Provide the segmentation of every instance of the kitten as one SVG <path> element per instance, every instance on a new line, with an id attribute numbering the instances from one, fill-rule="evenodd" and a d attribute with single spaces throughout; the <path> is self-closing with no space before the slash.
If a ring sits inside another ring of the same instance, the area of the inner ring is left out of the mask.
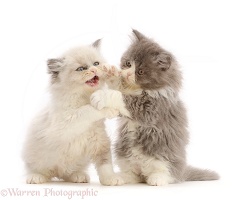
<path id="1" fill-rule="evenodd" d="M 48 60 L 48 71 L 51 75 L 51 82 L 50 87 L 51 99 L 48 105 L 35 119 L 32 123 L 30 129 L 24 148 L 23 157 L 28 173 L 27 183 L 32 184 L 37 184 L 49 181 L 54 177 L 67 181 L 77 183 L 88 183 L 90 179 L 86 171 L 91 161 L 95 164 L 101 184 L 106 185 L 119 185 L 123 184 L 123 179 L 113 172 L 110 148 L 110 141 L 105 131 L 104 120 L 106 117 L 111 118 L 118 115 L 118 111 L 114 109 L 106 108 L 100 111 L 93 108 L 90 104 L 90 95 L 95 91 L 103 86 L 104 82 L 101 78 L 101 73 L 97 68 L 105 63 L 98 49 L 100 40 L 97 40 L 93 45 L 83 46 L 69 50 L 60 58 Z"/>
<path id="2" fill-rule="evenodd" d="M 215 180 L 220 177 L 215 172 L 208 170 L 203 170 L 188 166 L 186 162 L 186 154 L 185 149 L 188 142 L 187 120 L 185 107 L 179 97 L 179 92 L 182 80 L 182 76 L 177 63 L 173 55 L 159 46 L 159 45 L 136 30 L 133 30 L 135 40 L 121 58 L 121 72 L 114 67 L 104 67 L 103 70 L 105 70 L 110 79 L 111 86 L 122 91 L 110 90 L 106 91 L 100 90 L 95 92 L 91 97 L 91 101 L 92 105 L 99 109 L 108 107 L 112 107 L 119 110 L 121 114 L 118 137 L 115 148 L 116 157 L 126 183 L 147 182 L 147 184 L 159 186 L 184 181 L 194 181 Z"/>

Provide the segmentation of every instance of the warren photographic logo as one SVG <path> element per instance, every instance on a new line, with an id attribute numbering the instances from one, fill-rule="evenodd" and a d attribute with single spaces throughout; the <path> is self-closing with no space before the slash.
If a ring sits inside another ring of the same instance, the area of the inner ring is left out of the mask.
<path id="1" fill-rule="evenodd" d="M 79 190 L 68 190 L 49 188 L 44 188 L 37 190 L 29 190 L 18 188 L 4 188 L 6 189 L 1 189 L 0 196 L 5 197 L 29 197 L 65 197 L 68 199 L 72 199 L 75 197 L 77 197 L 77 199 L 87 199 L 87 197 L 97 197 L 98 195 L 98 191 L 92 188 L 88 188 Z"/>

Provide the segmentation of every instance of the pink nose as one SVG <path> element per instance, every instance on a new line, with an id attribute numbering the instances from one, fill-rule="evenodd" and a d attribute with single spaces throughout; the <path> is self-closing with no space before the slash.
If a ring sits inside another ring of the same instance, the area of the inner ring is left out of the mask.
<path id="1" fill-rule="evenodd" d="M 92 68 L 89 70 L 94 73 L 95 75 L 97 71 L 97 70 L 98 69 Z"/>
<path id="2" fill-rule="evenodd" d="M 132 75 L 131 74 L 130 72 L 127 72 L 127 78 Z"/>

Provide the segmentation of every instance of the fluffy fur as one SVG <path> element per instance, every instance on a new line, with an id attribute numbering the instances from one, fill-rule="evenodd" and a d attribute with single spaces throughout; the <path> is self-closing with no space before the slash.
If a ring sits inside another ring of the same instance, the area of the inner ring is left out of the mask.
<path id="1" fill-rule="evenodd" d="M 54 177 L 67 181 L 77 183 L 88 183 L 90 179 L 86 171 L 91 161 L 95 164 L 99 176 L 100 182 L 104 185 L 119 185 L 123 184 L 122 178 L 116 175 L 113 171 L 110 148 L 110 141 L 105 131 L 104 120 L 106 117 L 110 118 L 118 115 L 118 111 L 114 109 L 106 108 L 100 111 L 93 108 L 90 104 L 90 95 L 95 91 L 103 86 L 103 82 L 98 67 L 103 65 L 105 62 L 98 49 L 99 39 L 93 45 L 85 46 L 69 50 L 60 58 L 48 60 L 48 71 L 51 75 L 51 82 L 50 87 L 51 99 L 47 107 L 40 113 L 36 117 L 32 123 L 28 134 L 24 148 L 23 157 L 28 172 L 27 183 L 32 184 L 37 184 L 49 181 Z"/>
<path id="2" fill-rule="evenodd" d="M 209 170 L 203 170 L 187 166 L 185 148 L 188 143 L 188 136 L 186 111 L 182 102 L 179 97 L 179 91 L 181 86 L 182 76 L 177 63 L 173 55 L 161 47 L 155 42 L 134 29 L 135 40 L 123 55 L 121 61 L 121 72 L 114 67 L 104 69 L 110 77 L 109 82 L 112 87 L 121 91 L 111 90 L 105 91 L 101 90 L 94 93 L 91 98 L 91 104 L 100 109 L 107 107 L 113 107 L 119 110 L 122 116 L 119 121 L 119 131 L 115 149 L 117 160 L 123 175 L 126 183 L 146 182 L 150 185 L 155 185 L 157 186 L 184 181 L 192 181 L 215 180 L 219 178 L 218 174 Z"/>

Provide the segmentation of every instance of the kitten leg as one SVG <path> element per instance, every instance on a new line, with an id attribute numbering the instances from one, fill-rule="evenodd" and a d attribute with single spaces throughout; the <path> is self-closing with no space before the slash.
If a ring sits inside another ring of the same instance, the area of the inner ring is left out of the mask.
<path id="1" fill-rule="evenodd" d="M 169 169 L 168 164 L 166 161 L 162 161 L 154 159 L 145 159 L 142 166 L 142 172 L 146 178 L 146 181 L 148 185 L 155 186 L 163 186 L 168 184 L 173 183 L 173 179 L 170 173 Z"/>
<path id="2" fill-rule="evenodd" d="M 124 183 L 123 179 L 113 171 L 112 161 L 110 149 L 110 142 L 105 132 L 104 136 L 101 135 L 99 139 L 96 142 L 94 146 L 94 151 L 95 151 L 92 156 L 93 160 L 95 163 L 96 167 L 99 177 L 99 179 L 102 185 L 112 186 L 119 185 L 123 185 Z M 99 135 L 101 133 L 95 133 Z"/>
<path id="3" fill-rule="evenodd" d="M 84 157 L 79 157 L 79 163 L 76 163 L 74 167 L 73 166 L 73 165 L 68 166 L 68 167 L 63 169 L 64 175 L 62 172 L 63 176 L 63 179 L 68 182 L 79 183 L 88 183 L 90 182 L 90 178 L 86 171 L 89 165 L 90 160 L 88 159 L 82 158 Z M 74 168 L 74 172 L 73 170 L 72 168 Z"/>
<path id="4" fill-rule="evenodd" d="M 118 174 L 117 174 L 113 171 L 113 167 L 111 163 L 112 162 L 106 162 L 108 163 L 104 163 L 97 165 L 96 166 L 100 181 L 102 185 L 112 186 L 123 185 L 125 183 L 122 177 Z"/>
<path id="5" fill-rule="evenodd" d="M 146 180 L 147 184 L 153 186 L 163 186 L 167 185 L 171 182 L 171 178 L 167 173 L 159 172 L 157 173 L 153 173 L 148 176 Z"/>
<path id="6" fill-rule="evenodd" d="M 138 175 L 131 171 L 128 171 L 124 172 L 120 172 L 119 174 L 123 179 L 125 183 L 125 184 L 129 184 L 142 183 L 143 182 L 142 178 Z"/>
<path id="7" fill-rule="evenodd" d="M 129 184 L 140 183 L 145 182 L 142 176 L 140 176 L 140 170 L 133 168 L 133 167 L 130 163 L 130 162 L 125 159 L 119 159 L 121 160 L 117 160 L 117 163 L 121 171 L 120 173 L 119 173 L 122 178 L 123 178 L 124 182 Z"/>
<path id="8" fill-rule="evenodd" d="M 31 173 L 33 174 L 29 174 L 27 177 L 26 182 L 28 184 L 40 184 L 50 181 L 50 178 L 47 177 L 41 174 L 35 173 Z"/>

